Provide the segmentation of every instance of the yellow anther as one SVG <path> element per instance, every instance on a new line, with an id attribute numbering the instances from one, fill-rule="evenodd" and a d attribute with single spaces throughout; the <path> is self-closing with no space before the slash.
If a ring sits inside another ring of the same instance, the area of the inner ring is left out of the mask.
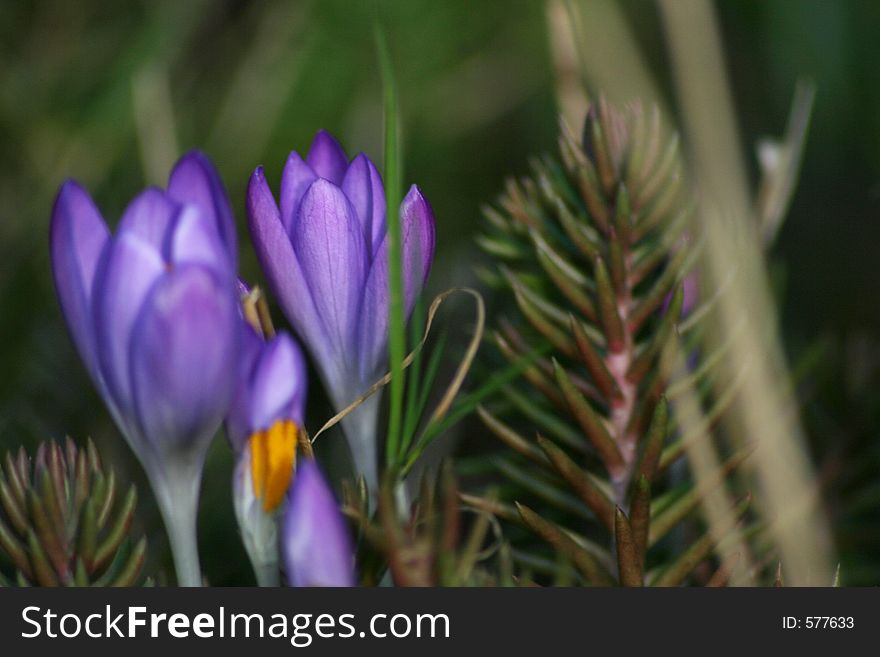
<path id="1" fill-rule="evenodd" d="M 262 501 L 264 511 L 268 512 L 276 509 L 283 499 L 290 482 L 295 462 L 298 430 L 296 424 L 289 420 L 279 420 L 266 430 L 253 433 L 250 437 L 251 459 L 251 471 L 254 495 Z"/>
<path id="2" fill-rule="evenodd" d="M 248 294 L 241 296 L 240 301 L 243 314 L 245 319 L 258 334 L 267 339 L 271 338 L 275 335 L 275 331 L 266 297 L 262 291 L 257 285 Z"/>

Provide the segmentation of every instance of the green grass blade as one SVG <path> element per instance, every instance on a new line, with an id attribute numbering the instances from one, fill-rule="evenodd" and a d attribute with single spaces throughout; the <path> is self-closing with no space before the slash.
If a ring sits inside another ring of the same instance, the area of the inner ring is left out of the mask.
<path id="1" fill-rule="evenodd" d="M 447 337 L 447 333 L 443 332 L 438 336 L 437 341 L 431 352 L 424 374 L 420 379 L 410 376 L 410 382 L 419 381 L 418 386 L 411 385 L 408 395 L 416 394 L 408 398 L 408 402 L 415 399 L 412 413 L 408 411 L 404 421 L 403 441 L 401 451 L 404 454 L 409 450 L 425 408 L 444 353 Z"/>
<path id="2" fill-rule="evenodd" d="M 389 315 L 389 350 L 391 378 L 389 396 L 390 400 L 389 421 L 386 450 L 386 462 L 389 467 L 395 468 L 401 459 L 400 450 L 404 395 L 403 362 L 405 355 L 405 336 L 401 256 L 401 238 L 398 210 L 401 200 L 401 164 L 402 156 L 399 136 L 400 128 L 398 97 L 387 40 L 381 25 L 377 22 L 375 26 L 376 44 L 382 79 L 384 112 L 384 178 L 387 213 L 387 237 L 389 245 L 389 270 L 390 292 Z"/>
<path id="3" fill-rule="evenodd" d="M 406 405 L 404 415 L 400 453 L 405 454 L 410 444 L 418 423 L 421 411 L 417 408 L 422 389 L 430 387 L 430 382 L 422 381 L 421 370 L 422 350 L 418 349 L 410 366 L 407 378 Z M 420 295 L 416 301 L 410 320 L 410 331 L 409 344 L 413 346 L 418 345 L 424 330 L 424 302 Z"/>
<path id="4" fill-rule="evenodd" d="M 474 411 L 483 400 L 515 379 L 525 369 L 539 358 L 549 353 L 552 349 L 552 345 L 546 343 L 529 352 L 490 378 L 486 383 L 476 390 L 466 395 L 462 396 L 443 419 L 426 427 L 414 446 L 405 457 L 402 473 L 404 476 L 418 459 L 434 437 L 449 429 L 462 419 Z"/>

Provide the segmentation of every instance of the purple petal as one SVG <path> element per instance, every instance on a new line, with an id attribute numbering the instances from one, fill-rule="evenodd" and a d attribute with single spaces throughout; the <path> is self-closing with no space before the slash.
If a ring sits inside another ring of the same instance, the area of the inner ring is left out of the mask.
<path id="1" fill-rule="evenodd" d="M 188 263 L 205 265 L 213 269 L 219 276 L 231 278 L 234 274 L 228 253 L 215 229 L 213 220 L 205 211 L 202 206 L 187 204 L 180 209 L 168 237 L 169 242 L 165 250 L 170 262 L 176 265 Z"/>
<path id="2" fill-rule="evenodd" d="M 101 254 L 108 242 L 109 234 L 108 228 L 88 193 L 77 183 L 68 180 L 60 189 L 54 205 L 50 228 L 50 247 L 53 276 L 60 304 L 73 339 L 88 370 L 95 381 L 100 387 L 91 309 L 92 285 Z"/>
<path id="3" fill-rule="evenodd" d="M 307 382 L 305 361 L 302 352 L 292 338 L 287 333 L 279 333 L 263 346 L 254 370 L 251 385 L 250 423 L 249 432 L 267 429 L 278 419 L 291 419 L 299 426 L 303 426 L 303 421 Z"/>
<path id="4" fill-rule="evenodd" d="M 358 348 L 360 384 L 368 385 L 378 375 L 378 371 L 387 360 L 387 350 L 390 292 L 388 270 L 388 242 L 384 239 L 370 269 L 365 286 L 359 318 Z"/>
<path id="5" fill-rule="evenodd" d="M 131 201 L 124 212 L 116 232 L 117 239 L 123 235 L 129 234 L 164 257 L 167 244 L 167 238 L 175 219 L 180 209 L 180 205 L 174 201 L 166 194 L 157 188 L 147 188 Z"/>
<path id="6" fill-rule="evenodd" d="M 235 386 L 238 363 L 236 359 L 240 334 L 240 326 L 234 294 L 228 283 L 217 278 L 210 269 L 195 265 L 186 265 L 175 269 L 159 280 L 145 303 L 131 340 L 131 378 L 136 410 L 143 436 L 160 452 L 186 450 L 199 444 L 205 446 L 219 426 L 228 409 Z"/>
<path id="7" fill-rule="evenodd" d="M 237 238 L 233 213 L 229 199 L 218 172 L 208 157 L 199 151 L 190 151 L 179 160 L 170 174 L 168 185 L 168 195 L 181 204 L 188 203 L 194 204 L 202 208 L 217 231 L 219 237 L 225 248 L 232 266 L 236 268 L 238 259 Z"/>
<path id="8" fill-rule="evenodd" d="M 237 387 L 226 418 L 226 434 L 233 449 L 236 454 L 241 453 L 251 432 L 250 414 L 251 402 L 251 381 L 254 369 L 264 345 L 262 337 L 246 322 L 242 320 L 241 325 L 242 333 L 238 356 L 239 362 Z"/>
<path id="9" fill-rule="evenodd" d="M 139 238 L 136 232 L 123 232 L 110 242 L 95 278 L 93 310 L 98 359 L 103 377 L 109 393 L 117 408 L 127 415 L 133 407 L 129 375 L 129 348 L 132 329 L 141 309 L 144 300 L 156 281 L 165 272 L 165 263 L 160 256 L 160 252 L 150 243 Z"/>
<path id="10" fill-rule="evenodd" d="M 256 431 L 268 429 L 278 420 L 292 420 L 299 426 L 303 426 L 307 381 L 305 360 L 299 347 L 289 335 L 283 332 L 266 342 L 248 324 L 243 323 L 243 340 L 240 350 L 239 384 L 226 421 L 227 435 L 236 453 L 242 450 L 248 437 Z"/>
<path id="11" fill-rule="evenodd" d="M 271 287 L 278 299 L 286 316 L 303 341 L 307 344 L 314 357 L 320 361 L 326 360 L 330 354 L 330 347 L 314 304 L 312 294 L 307 285 L 290 240 L 282 224 L 280 213 L 265 178 L 262 167 L 258 167 L 250 179 L 248 190 L 247 206 L 250 232 L 254 248 Z"/>
<path id="12" fill-rule="evenodd" d="M 117 410 L 128 416 L 132 407 L 129 372 L 129 346 L 132 327 L 141 309 L 141 304 L 154 283 L 165 269 L 164 254 L 167 248 L 167 237 L 181 207 L 158 188 L 148 188 L 132 200 L 124 212 L 116 234 L 106 248 L 94 279 L 92 311 L 95 329 L 97 357 L 104 382 Z"/>
<path id="13" fill-rule="evenodd" d="M 385 233 L 385 219 L 386 209 L 385 194 L 381 176 L 374 165 L 367 156 L 361 153 L 353 160 L 346 173 L 342 184 L 342 188 L 355 210 L 363 230 L 366 242 L 369 248 L 371 259 L 377 251 Z"/>
<path id="14" fill-rule="evenodd" d="M 293 247 L 315 305 L 317 316 L 309 319 L 313 322 L 322 322 L 338 359 L 337 365 L 355 365 L 353 349 L 359 307 L 366 275 L 367 259 L 363 235 L 353 209 L 340 188 L 324 179 L 320 179 L 311 185 L 303 199 L 293 238 Z"/>
<path id="15" fill-rule="evenodd" d="M 337 185 L 341 185 L 348 164 L 348 160 L 344 151 L 334 137 L 324 130 L 320 130 L 316 134 L 311 145 L 306 161 L 317 175 L 330 181 Z"/>
<path id="16" fill-rule="evenodd" d="M 408 317 L 416 298 L 427 281 L 433 259 L 435 244 L 435 222 L 432 208 L 417 186 L 413 185 L 400 206 L 401 228 L 403 247 L 403 276 L 405 287 L 405 295 L 406 312 Z"/>
<path id="17" fill-rule="evenodd" d="M 355 586 L 354 551 L 348 528 L 336 501 L 319 468 L 313 459 L 304 459 L 297 468 L 291 488 L 282 531 L 283 552 L 289 585 L 297 587 L 314 586 L 347 587 Z"/>
<path id="18" fill-rule="evenodd" d="M 390 292 L 388 271 L 389 243 L 385 236 L 374 259 L 366 282 L 359 322 L 359 371 L 364 383 L 369 383 L 375 378 L 386 361 L 387 353 L 389 300 Z M 402 271 L 404 290 L 405 317 L 409 317 L 416 300 L 428 277 L 433 257 L 435 240 L 434 221 L 432 209 L 417 187 L 413 185 L 401 205 Z"/>
<path id="19" fill-rule="evenodd" d="M 318 177 L 311 167 L 303 161 L 299 154 L 294 151 L 290 153 L 282 174 L 281 182 L 280 205 L 282 222 L 288 235 L 292 235 L 293 225 L 297 215 L 302 198 L 308 188 Z"/>

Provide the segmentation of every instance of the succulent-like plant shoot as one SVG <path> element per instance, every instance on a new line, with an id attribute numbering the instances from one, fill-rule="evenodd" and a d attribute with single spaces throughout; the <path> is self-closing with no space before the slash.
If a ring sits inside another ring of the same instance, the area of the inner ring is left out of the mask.
<path id="1" fill-rule="evenodd" d="M 104 472 L 96 449 L 91 439 L 84 450 L 79 448 L 67 437 L 63 446 L 54 441 L 41 444 L 32 461 L 22 446 L 16 455 L 8 452 L 0 470 L 0 556 L 5 556 L 17 571 L 11 580 L 0 574 L 0 586 L 131 586 L 141 582 L 146 546 L 145 537 L 133 542 L 130 533 L 137 497 L 135 487 L 131 485 L 122 500 L 118 501 L 117 481 L 113 472 Z"/>
<path id="2" fill-rule="evenodd" d="M 688 436 L 681 436 L 670 413 L 672 364 L 691 361 L 691 373 L 672 384 L 702 386 L 701 398 L 716 414 L 722 410 L 706 382 L 712 363 L 698 364 L 701 309 L 695 309 L 696 277 L 693 270 L 697 252 L 676 136 L 668 136 L 657 111 L 645 112 L 638 103 L 616 109 L 602 99 L 589 110 L 581 143 L 563 127 L 559 158 L 536 159 L 531 177 L 510 181 L 496 208 L 486 208 L 488 229 L 479 242 L 498 266 L 484 277 L 496 286 L 513 293 L 518 317 L 501 321 L 494 336 L 503 357 L 522 368 L 524 382 L 503 388 L 500 402 L 479 410 L 485 425 L 514 451 L 496 463 L 505 475 L 541 501 L 540 513 L 523 504 L 507 508 L 507 515 L 549 543 L 577 569 L 587 584 L 679 583 L 714 549 L 716 542 L 707 540 L 676 552 L 685 561 L 646 573 L 646 552 L 697 506 L 700 496 L 688 486 L 663 498 L 651 496 L 668 488 L 664 473 L 683 453 Z M 602 526 L 612 548 L 600 550 Z M 725 467 L 729 472 L 742 458 L 736 455 Z M 496 514 L 505 515 L 504 506 L 493 505 Z"/>

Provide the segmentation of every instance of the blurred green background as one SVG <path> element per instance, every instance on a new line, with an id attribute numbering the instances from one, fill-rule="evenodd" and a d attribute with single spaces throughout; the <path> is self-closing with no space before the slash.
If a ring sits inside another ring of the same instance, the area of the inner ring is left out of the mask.
<path id="1" fill-rule="evenodd" d="M 64 177 L 75 177 L 90 189 L 109 222 L 115 223 L 130 198 L 146 184 L 162 184 L 173 161 L 188 148 L 203 148 L 218 165 L 238 214 L 245 279 L 262 280 L 244 230 L 244 192 L 250 171 L 262 163 L 274 185 L 290 149 L 306 150 L 316 129 L 333 131 L 351 154 L 363 149 L 378 160 L 381 153 L 381 94 L 372 33 L 377 3 L 363 0 L 91 2 L 4 0 L 0 12 L 0 449 L 64 436 L 93 437 L 127 477 L 140 482 L 142 515 L 156 567 L 168 560 L 161 527 L 138 466 L 119 437 L 79 361 L 57 307 L 49 274 L 47 229 L 54 193 Z M 782 134 L 796 78 L 810 77 L 819 88 L 802 174 L 788 220 L 771 255 L 786 346 L 799 378 L 805 419 L 849 584 L 880 584 L 880 387 L 880 278 L 875 271 L 880 240 L 880 44 L 880 4 L 871 0 L 728 0 L 717 3 L 745 150 L 751 153 L 759 136 Z M 539 0 L 399 0 L 378 3 L 394 59 L 404 117 L 405 182 L 418 182 L 435 207 L 438 243 L 432 290 L 472 280 L 473 236 L 479 227 L 480 205 L 495 198 L 506 176 L 526 170 L 528 156 L 555 148 L 557 112 L 545 3 Z M 249 568 L 237 538 L 229 490 L 231 460 L 223 440 L 216 441 L 204 482 L 201 533 L 204 571 L 212 584 L 250 583 Z M 669 99 L 673 100 L 660 18 L 653 1 L 631 0 L 620 3 Z M 317 393 L 308 418 L 314 430 L 328 415 Z"/>

